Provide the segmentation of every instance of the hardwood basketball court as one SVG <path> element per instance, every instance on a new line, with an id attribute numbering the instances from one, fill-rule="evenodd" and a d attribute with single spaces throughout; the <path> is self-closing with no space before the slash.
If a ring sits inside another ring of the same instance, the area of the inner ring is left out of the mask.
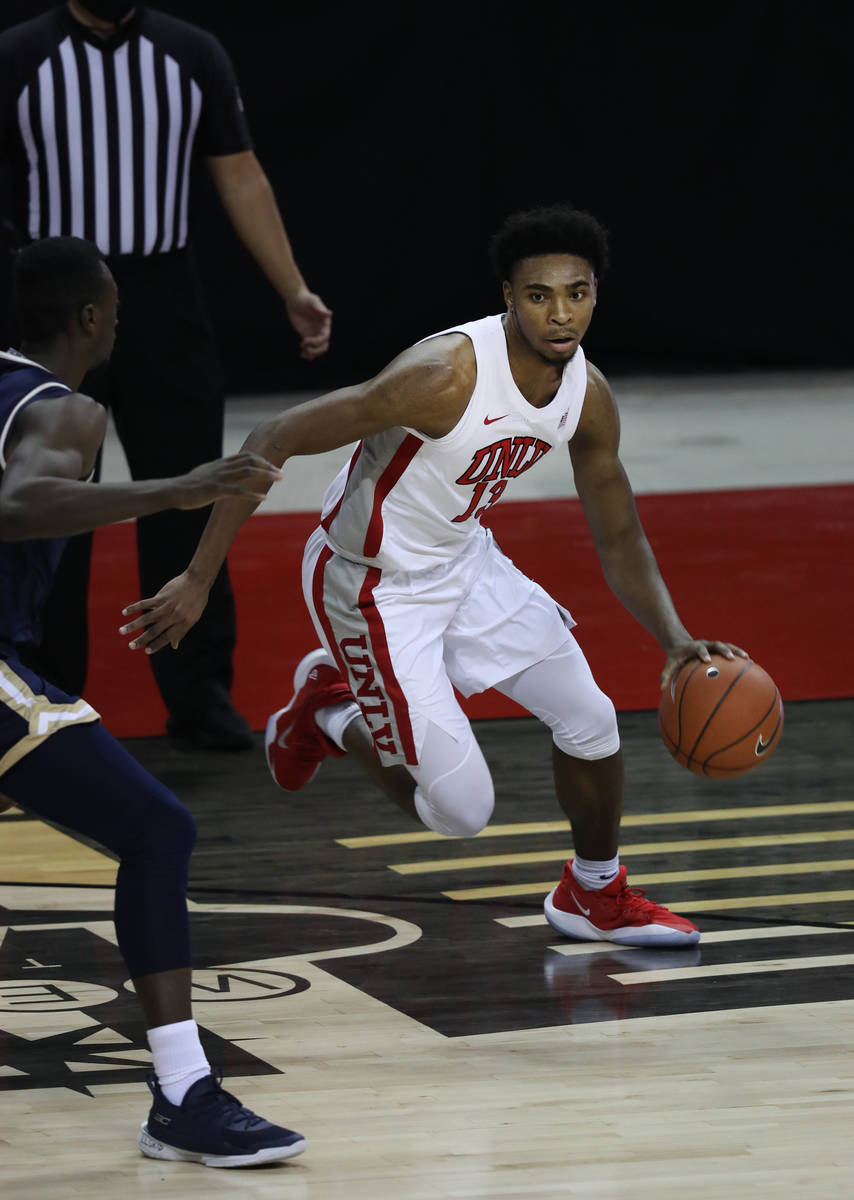
<path id="1" fill-rule="evenodd" d="M 319 1200 L 416 1200 L 550 1197 L 786 1197 L 840 1200 L 851 1195 L 854 1055 L 854 750 L 850 736 L 854 703 L 837 684 L 833 699 L 787 700 L 782 744 L 760 769 L 732 781 L 702 780 L 676 766 L 659 740 L 654 711 L 621 712 L 628 787 L 621 851 L 631 883 L 696 920 L 704 939 L 689 951 L 632 950 L 563 940 L 542 922 L 542 898 L 556 880 L 571 842 L 552 795 L 548 735 L 532 718 L 478 720 L 476 730 L 497 782 L 493 824 L 476 839 L 444 840 L 416 826 L 370 789 L 347 760 L 329 760 L 307 790 L 287 797 L 270 782 L 261 751 L 234 757 L 183 753 L 159 737 L 129 738 L 127 747 L 189 805 L 201 830 L 191 869 L 196 1012 L 209 1058 L 250 1107 L 307 1135 L 308 1151 L 289 1163 L 251 1170 L 219 1171 L 143 1159 L 134 1140 L 148 1107 L 144 1077 L 151 1059 L 114 939 L 111 910 L 115 864 L 98 851 L 15 811 L 0 817 L 0 1192 L 43 1200 L 234 1194 Z M 749 421 L 802 405 L 805 388 L 755 390 L 727 411 L 728 444 L 704 438 L 698 402 L 695 457 L 679 387 L 664 383 L 653 407 L 625 405 L 626 463 L 661 492 L 671 463 L 702 487 L 745 485 L 756 466 Z M 803 661 L 835 661 L 838 676 L 849 640 L 838 619 L 847 564 L 809 583 L 809 522 L 791 531 L 787 578 L 801 588 L 798 604 L 784 587 L 772 594 L 775 655 L 791 643 Z M 788 445 L 774 445 L 778 482 L 793 485 L 850 483 L 850 461 L 804 457 L 809 430 L 800 422 Z M 810 401 L 815 423 L 830 427 L 850 400 L 849 379 Z M 825 531 L 850 521 L 844 486 L 823 519 Z M 278 677 L 284 703 L 292 665 L 270 657 L 263 672 Z M 679 429 L 683 445 L 667 447 L 667 429 Z M 576 605 L 584 645 L 585 604 Z"/>
<path id="2" fill-rule="evenodd" d="M 499 785 L 495 823 L 476 839 L 446 842 L 418 829 L 364 786 L 346 761 L 329 761 L 309 790 L 287 798 L 268 780 L 262 754 L 219 759 L 180 753 L 157 738 L 129 743 L 135 754 L 186 799 L 202 828 L 192 872 L 197 1014 L 209 1056 L 249 1105 L 306 1133 L 310 1149 L 288 1165 L 225 1173 L 140 1158 L 133 1139 L 145 1112 L 147 1051 L 113 938 L 109 859 L 14 812 L 2 818 L 2 1070 L 0 1168 L 5 1192 L 47 1198 L 101 1195 L 208 1196 L 228 1187 L 253 1195 L 321 1198 L 635 1196 L 846 1196 L 854 1155 L 851 1149 L 854 938 L 852 751 L 845 749 L 854 701 L 792 704 L 783 745 L 761 771 L 728 784 L 698 779 L 677 768 L 659 743 L 651 712 L 623 716 L 630 798 L 621 848 L 633 882 L 696 918 L 705 936 L 699 947 L 668 952 L 563 941 L 541 919 L 541 895 L 556 879 L 569 842 L 549 793 L 547 738 L 534 720 L 480 722 L 478 733 Z"/>

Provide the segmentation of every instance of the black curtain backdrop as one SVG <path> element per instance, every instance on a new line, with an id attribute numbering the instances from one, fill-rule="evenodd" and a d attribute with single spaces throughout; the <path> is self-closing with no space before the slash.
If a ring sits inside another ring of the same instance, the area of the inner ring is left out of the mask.
<path id="1" fill-rule="evenodd" d="M 235 63 L 258 154 L 276 191 L 300 265 L 310 285 L 335 311 L 333 348 L 323 364 L 301 364 L 278 299 L 232 233 L 208 182 L 200 188 L 196 241 L 231 392 L 326 387 L 368 376 L 418 337 L 502 307 L 485 253 L 489 235 L 509 211 L 564 199 L 595 213 L 611 231 L 613 261 L 585 348 L 606 372 L 850 366 L 854 360 L 851 334 L 851 81 L 854 6 L 836 3 L 725 2 L 714 5 L 604 1 L 597 4 L 285 5 L 269 0 L 163 0 L 155 6 L 208 28 L 221 39 Z M 0 0 L 0 28 L 50 8 L 37 0 Z"/>

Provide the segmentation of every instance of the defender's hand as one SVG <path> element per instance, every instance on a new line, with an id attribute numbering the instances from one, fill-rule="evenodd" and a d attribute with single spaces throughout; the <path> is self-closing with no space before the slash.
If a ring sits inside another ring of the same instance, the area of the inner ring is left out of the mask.
<path id="1" fill-rule="evenodd" d="M 152 654 L 168 644 L 175 649 L 186 634 L 200 618 L 208 599 L 208 588 L 185 572 L 166 583 L 154 597 L 137 601 L 123 609 L 123 615 L 141 614 L 118 630 L 122 635 L 129 635 L 142 630 L 129 645 L 132 650 L 144 647 L 147 654 Z"/>
<path id="2" fill-rule="evenodd" d="M 731 643 L 711 640 L 698 639 L 671 649 L 667 653 L 666 663 L 660 677 L 661 690 L 665 689 L 684 664 L 695 658 L 708 663 L 712 653 L 730 659 L 737 657 L 749 658 L 747 652 Z"/>
<path id="3" fill-rule="evenodd" d="M 175 507 L 182 509 L 193 509 L 205 506 L 225 496 L 237 496 L 262 502 L 273 483 L 282 478 L 281 471 L 261 456 L 251 451 L 242 452 L 199 465 L 174 481 L 180 495 Z"/>

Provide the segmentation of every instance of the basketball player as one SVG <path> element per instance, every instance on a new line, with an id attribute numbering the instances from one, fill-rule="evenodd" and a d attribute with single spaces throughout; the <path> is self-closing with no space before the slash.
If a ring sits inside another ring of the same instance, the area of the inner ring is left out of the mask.
<path id="1" fill-rule="evenodd" d="M 99 250 L 84 240 L 64 237 L 35 242 L 18 254 L 15 271 L 21 350 L 0 353 L 0 787 L 4 799 L 103 844 L 120 858 L 115 891 L 115 921 L 118 943 L 143 1011 L 155 1070 L 149 1081 L 154 1103 L 137 1142 L 145 1156 L 199 1162 L 212 1166 L 235 1166 L 289 1157 L 305 1149 L 303 1136 L 260 1119 L 221 1087 L 205 1057 L 190 1007 L 191 964 L 186 896 L 189 860 L 195 837 L 193 817 L 167 788 L 141 768 L 102 727 L 97 713 L 82 699 L 65 693 L 22 665 L 15 646 L 38 641 L 42 610 L 67 536 L 109 523 L 174 508 L 195 509 L 228 494 L 258 503 L 280 472 L 250 451 L 202 465 L 179 477 L 109 485 L 87 483 L 105 432 L 106 410 L 76 390 L 87 371 L 109 357 L 116 329 L 117 288 Z"/>
<path id="2" fill-rule="evenodd" d="M 304 786 L 327 754 L 350 753 L 363 764 L 390 798 L 433 831 L 450 836 L 473 836 L 491 819 L 494 797 L 491 775 L 451 685 L 468 695 L 493 686 L 548 724 L 552 734 L 556 796 L 572 826 L 575 854 L 545 902 L 546 917 L 557 930 L 570 937 L 635 945 L 682 946 L 700 939 L 694 925 L 629 888 L 617 854 L 624 771 L 613 704 L 599 689 L 572 634 L 573 617 L 504 557 L 479 519 L 547 454 L 568 443 L 574 479 L 607 581 L 627 609 L 657 638 L 665 654 L 663 685 L 687 660 L 745 653 L 727 643 L 693 639 L 677 615 L 637 516 L 631 489 L 618 455 L 619 418 L 608 383 L 580 348 L 594 311 L 607 253 L 607 234 L 591 215 L 560 206 L 515 214 L 491 244 L 507 312 L 447 330 L 405 351 L 373 379 L 289 410 L 259 425 L 244 445 L 276 463 L 362 440 L 325 495 L 321 524 L 306 544 L 303 579 L 305 597 L 323 648 L 304 657 L 294 678 L 295 696 L 268 723 L 266 742 L 270 772 L 286 791 Z M 126 612 L 143 614 L 125 626 L 151 652 L 180 640 L 204 605 L 205 594 L 251 502 L 231 498 L 218 502 L 187 573 Z"/>

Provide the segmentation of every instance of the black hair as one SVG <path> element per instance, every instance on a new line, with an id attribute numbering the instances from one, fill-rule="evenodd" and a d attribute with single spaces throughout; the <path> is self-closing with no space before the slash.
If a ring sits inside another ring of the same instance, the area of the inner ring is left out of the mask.
<path id="1" fill-rule="evenodd" d="M 531 256 L 550 254 L 567 254 L 585 259 L 591 266 L 597 281 L 603 277 L 608 265 L 608 233 L 591 214 L 574 208 L 568 204 L 556 204 L 546 207 L 539 207 L 515 213 L 507 217 L 502 226 L 492 238 L 489 247 L 490 258 L 499 283 L 512 278 L 513 271 L 519 262 Z"/>
<path id="2" fill-rule="evenodd" d="M 77 313 L 87 304 L 96 303 L 102 298 L 106 280 L 103 255 L 96 245 L 84 239 L 75 237 L 52 237 L 30 243 L 15 254 L 13 273 L 16 317 L 20 342 L 44 344 L 53 340 L 65 331 Z"/>

